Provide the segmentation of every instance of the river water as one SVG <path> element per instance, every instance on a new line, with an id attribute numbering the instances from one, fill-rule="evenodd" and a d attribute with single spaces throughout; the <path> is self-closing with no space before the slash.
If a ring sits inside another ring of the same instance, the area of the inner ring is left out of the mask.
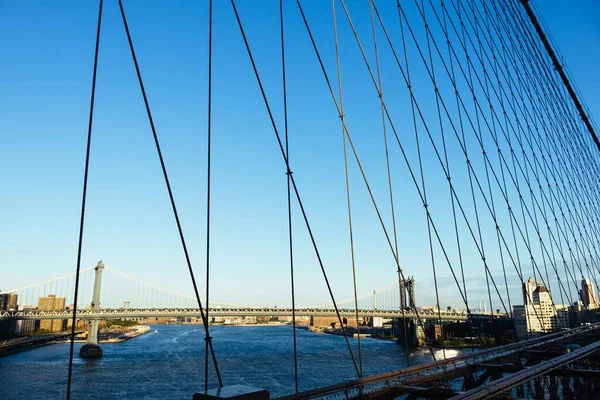
<path id="1" fill-rule="evenodd" d="M 157 325 L 148 333 L 123 343 L 102 345 L 105 357 L 95 360 L 83 360 L 77 356 L 80 344 L 76 344 L 76 355 L 74 361 L 72 399 L 191 399 L 194 392 L 203 390 L 204 374 L 204 335 L 201 325 Z M 291 326 L 211 326 L 215 351 L 225 385 L 242 384 L 268 389 L 273 397 L 294 392 L 294 377 L 292 331 Z M 0 399 L 65 399 L 69 344 L 54 344 L 0 358 Z M 353 379 L 356 375 L 343 337 L 297 330 L 300 391 Z M 376 339 L 361 339 L 362 356 L 365 376 L 402 367 L 406 365 L 404 349 L 393 342 Z M 428 348 L 414 349 L 410 355 L 411 365 L 431 361 Z M 215 375 L 210 373 L 210 386 L 214 388 L 217 384 Z M 446 349 L 446 356 L 457 356 L 460 351 Z M 350 339 L 356 353 L 356 339 Z M 441 358 L 441 351 L 435 356 Z"/>

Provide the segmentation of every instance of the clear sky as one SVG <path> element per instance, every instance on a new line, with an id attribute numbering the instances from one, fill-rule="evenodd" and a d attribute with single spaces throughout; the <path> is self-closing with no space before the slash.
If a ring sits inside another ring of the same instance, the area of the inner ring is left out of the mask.
<path id="1" fill-rule="evenodd" d="M 97 1 L 24 2 L 0 0 L 0 288 L 8 289 L 72 272 L 75 266 L 96 23 Z M 211 284 L 214 298 L 232 303 L 289 305 L 289 274 L 285 168 L 229 2 L 215 1 L 214 25 L 212 251 Z M 116 1 L 105 1 L 101 42 L 82 266 L 91 266 L 101 259 L 108 265 L 164 287 L 192 293 L 189 278 Z M 207 1 L 124 1 L 155 122 L 199 283 L 204 285 L 205 257 L 207 82 Z M 288 95 L 291 164 L 336 296 L 347 299 L 352 288 L 340 123 L 294 2 L 286 2 Z M 340 6 L 338 16 L 347 121 L 389 231 L 391 226 L 379 103 Z M 600 57 L 600 4 L 596 0 L 536 2 L 593 115 L 600 119 L 600 81 L 596 75 Z M 391 284 L 397 279 L 393 260 L 354 161 L 350 167 L 359 295 Z M 401 263 L 407 274 L 424 283 L 433 283 L 424 211 L 395 142 L 391 158 Z M 278 0 L 237 2 L 279 129 L 283 132 Z M 298 208 L 293 206 L 298 304 L 327 302 L 327 293 Z M 379 31 L 384 89 L 400 131 L 406 133 L 410 161 L 416 163 L 408 93 Z M 430 147 L 423 153 L 432 213 L 438 216 L 440 230 L 450 238 L 453 234 L 447 185 Z M 306 12 L 333 83 L 337 82 L 330 2 L 306 2 Z M 465 267 L 475 301 L 485 299 L 483 267 L 472 243 L 465 248 Z M 347 1 L 370 58 L 373 54 L 367 2 Z M 459 297 L 449 271 L 436 247 L 441 289 L 449 296 Z M 399 47 L 397 8 L 392 2 L 377 2 Z M 411 72 L 421 87 L 430 88 L 424 68 L 413 47 Z M 500 272 L 493 225 L 487 236 L 494 272 Z M 423 24 L 411 1 L 406 12 L 423 38 Z M 467 206 L 470 198 L 462 160 L 463 180 L 455 180 Z M 425 112 L 435 118 L 435 98 L 422 99 Z M 459 151 L 450 154 L 450 161 L 461 166 Z M 512 270 L 512 288 L 520 286 Z"/>

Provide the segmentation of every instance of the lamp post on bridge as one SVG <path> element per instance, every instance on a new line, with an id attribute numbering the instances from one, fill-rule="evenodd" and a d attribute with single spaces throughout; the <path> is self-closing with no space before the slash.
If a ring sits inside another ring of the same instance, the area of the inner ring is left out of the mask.
<path id="1" fill-rule="evenodd" d="M 87 358 L 95 358 L 102 357 L 103 352 L 98 343 L 98 320 L 91 320 L 88 332 L 88 335 L 86 343 L 80 350 L 80 357 Z M 92 311 L 95 313 L 100 311 L 100 296 L 101 290 L 102 272 L 104 268 L 102 261 L 99 261 L 95 268 L 95 275 L 93 295 L 91 306 Z"/>

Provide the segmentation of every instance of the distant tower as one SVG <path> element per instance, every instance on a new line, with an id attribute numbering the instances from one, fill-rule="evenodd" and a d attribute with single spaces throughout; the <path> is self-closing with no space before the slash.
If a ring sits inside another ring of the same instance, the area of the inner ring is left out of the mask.
<path id="1" fill-rule="evenodd" d="M 412 307 L 416 307 L 416 300 L 415 285 L 415 281 L 414 277 L 410 277 L 409 279 L 405 281 L 406 288 L 408 292 L 409 302 L 408 306 L 412 308 Z"/>
<path id="2" fill-rule="evenodd" d="M 406 309 L 407 306 L 406 301 L 406 286 L 405 282 L 402 278 L 400 269 L 399 271 L 398 269 L 398 274 L 399 294 L 399 305 L 400 309 Z"/>
<path id="3" fill-rule="evenodd" d="M 85 345 L 82 346 L 80 350 L 80 356 L 84 358 L 95 358 L 102 357 L 103 352 L 98 343 L 98 320 L 91 320 L 90 326 L 88 332 L 88 337 Z M 91 306 L 91 310 L 96 313 L 100 311 L 100 296 L 101 290 L 102 272 L 104 268 L 102 261 L 99 261 L 96 267 L 94 268 L 95 272 L 93 295 Z"/>
<path id="4" fill-rule="evenodd" d="M 582 279 L 581 284 L 582 299 L 583 303 L 586 308 L 593 309 L 598 308 L 598 299 L 595 293 L 594 287 L 589 279 Z"/>
<path id="5" fill-rule="evenodd" d="M 373 310 L 377 310 L 377 305 L 376 290 L 373 290 L 373 295 L 372 302 L 373 304 L 372 303 Z"/>
<path id="6" fill-rule="evenodd" d="M 529 277 L 528 281 L 524 283 L 523 284 L 523 304 L 525 305 L 532 304 L 533 294 L 537 287 L 537 283 L 535 281 L 532 277 Z"/>

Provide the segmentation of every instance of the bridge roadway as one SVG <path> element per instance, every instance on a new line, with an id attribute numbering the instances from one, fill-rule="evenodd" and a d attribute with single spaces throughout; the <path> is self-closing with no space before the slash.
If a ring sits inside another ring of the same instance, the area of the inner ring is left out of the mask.
<path id="1" fill-rule="evenodd" d="M 77 310 L 77 318 L 81 320 L 101 320 L 127 318 L 172 317 L 200 317 L 199 308 L 152 308 L 110 309 L 95 311 L 88 309 Z M 209 312 L 212 317 L 238 317 L 251 316 L 292 317 L 292 309 L 284 308 L 210 308 Z M 55 319 L 72 319 L 72 311 L 68 310 L 54 311 L 26 310 L 22 311 L 9 311 L 0 313 L 0 320 L 32 320 Z M 403 316 L 410 319 L 418 317 L 414 312 L 395 310 L 363 309 L 358 311 L 360 317 L 398 318 Z M 300 317 L 315 316 L 336 316 L 334 309 L 300 308 L 295 310 L 296 316 Z M 468 314 L 461 312 L 452 312 L 444 311 L 440 313 L 443 320 L 459 321 L 468 319 Z M 474 319 L 483 318 L 487 319 L 505 317 L 505 314 L 471 314 Z M 438 312 L 419 312 L 419 318 L 424 319 L 438 319 Z M 340 315 L 347 318 L 355 317 L 355 309 L 340 309 Z"/>

